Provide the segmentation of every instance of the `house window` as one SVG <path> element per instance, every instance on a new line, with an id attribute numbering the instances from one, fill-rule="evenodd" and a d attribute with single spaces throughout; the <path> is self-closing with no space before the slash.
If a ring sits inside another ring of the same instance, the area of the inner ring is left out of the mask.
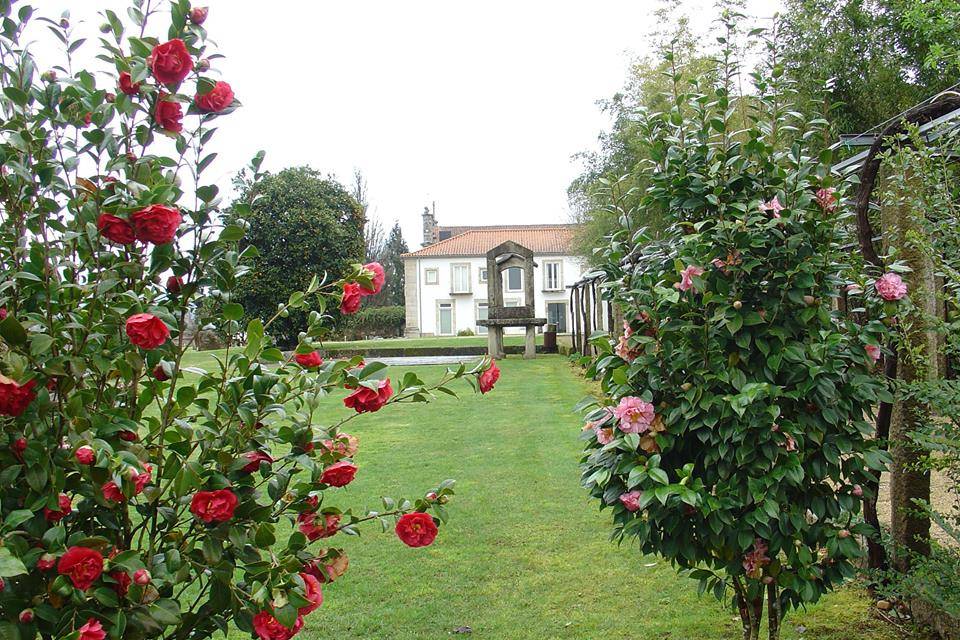
<path id="1" fill-rule="evenodd" d="M 481 284 L 486 284 L 488 281 L 488 272 L 487 268 L 478 268 L 478 282 Z"/>
<path id="2" fill-rule="evenodd" d="M 520 300 L 516 298 L 510 299 L 504 299 L 504 307 L 520 307 Z"/>
<path id="3" fill-rule="evenodd" d="M 506 291 L 522 291 L 522 271 L 520 267 L 510 267 L 507 269 L 506 286 Z"/>
<path id="4" fill-rule="evenodd" d="M 470 272 L 470 264 L 453 264 L 451 281 L 452 284 L 451 293 L 471 293 Z"/>
<path id="5" fill-rule="evenodd" d="M 424 273 L 424 285 L 437 285 L 439 282 L 439 271 L 435 267 L 430 269 L 426 269 Z"/>
<path id="6" fill-rule="evenodd" d="M 487 320 L 489 317 L 489 308 L 487 302 L 478 302 L 476 308 L 476 318 L 478 321 L 483 320 Z M 476 330 L 478 335 L 483 335 L 487 334 L 488 330 L 487 326 L 482 326 L 478 324 Z"/>
<path id="7" fill-rule="evenodd" d="M 562 286 L 561 269 L 561 260 L 544 261 L 544 291 L 556 291 L 561 290 Z"/>
<path id="8" fill-rule="evenodd" d="M 437 306 L 437 335 L 454 335 L 454 316 L 453 303 L 449 301 L 438 301 Z"/>
<path id="9" fill-rule="evenodd" d="M 567 306 L 565 302 L 548 302 L 546 306 L 547 310 L 547 318 L 548 322 L 557 325 L 557 333 L 567 333 L 567 314 L 566 310 Z"/>

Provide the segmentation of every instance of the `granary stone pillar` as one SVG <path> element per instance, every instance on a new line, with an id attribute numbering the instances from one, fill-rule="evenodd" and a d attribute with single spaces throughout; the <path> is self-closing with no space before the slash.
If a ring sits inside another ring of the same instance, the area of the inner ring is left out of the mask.
<path id="1" fill-rule="evenodd" d="M 532 359 L 536 357 L 536 326 L 532 325 L 527 325 L 526 328 L 525 340 L 524 359 Z"/>

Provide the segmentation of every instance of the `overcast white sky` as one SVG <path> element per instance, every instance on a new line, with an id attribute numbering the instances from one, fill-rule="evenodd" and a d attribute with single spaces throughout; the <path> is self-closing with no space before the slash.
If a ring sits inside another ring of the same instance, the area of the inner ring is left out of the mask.
<path id="1" fill-rule="evenodd" d="M 573 154 L 597 147 L 597 136 L 608 123 L 595 101 L 612 95 L 623 85 L 630 57 L 646 52 L 656 0 L 488 0 L 480 3 L 455 0 L 205 0 L 211 11 L 205 26 L 227 58 L 215 64 L 245 106 L 219 122 L 220 130 L 211 146 L 220 155 L 209 171 L 225 189 L 231 176 L 259 149 L 267 150 L 265 166 L 272 170 L 304 163 L 349 183 L 356 167 L 368 178 L 371 212 L 387 226 L 399 219 L 410 248 L 420 246 L 420 215 L 425 205 L 435 201 L 440 224 L 568 222 L 566 187 L 579 171 Z M 51 18 L 69 7 L 74 23 L 95 36 L 101 9 L 127 7 L 123 0 L 33 0 L 32 5 Z M 715 14 L 710 1 L 687 0 L 696 24 L 705 29 Z M 771 17 L 780 0 L 748 0 L 749 14 Z"/>

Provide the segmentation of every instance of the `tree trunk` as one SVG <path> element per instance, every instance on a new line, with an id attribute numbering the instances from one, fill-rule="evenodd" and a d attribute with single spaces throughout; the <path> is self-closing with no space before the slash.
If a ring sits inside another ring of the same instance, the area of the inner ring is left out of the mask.
<path id="1" fill-rule="evenodd" d="M 877 510 L 877 503 L 879 495 L 879 474 L 877 474 L 878 480 L 869 482 L 867 486 L 867 493 L 869 497 L 864 500 L 864 521 L 875 529 L 876 533 L 875 537 L 867 537 L 868 555 L 868 569 L 885 570 L 889 567 L 886 550 L 881 540 L 882 531 Z M 876 439 L 880 441 L 882 447 L 888 448 L 892 404 L 881 402 L 876 421 Z M 887 347 L 892 354 L 884 356 L 884 375 L 887 380 L 894 381 L 897 376 L 897 366 L 896 343 L 892 339 Z"/>
<path id="2" fill-rule="evenodd" d="M 937 308 L 934 268 L 929 258 L 909 241 L 909 234 L 925 232 L 917 220 L 924 212 L 917 211 L 911 201 L 913 190 L 909 187 L 916 179 L 908 174 L 890 178 L 891 186 L 887 191 L 890 202 L 883 205 L 882 222 L 885 242 L 896 251 L 897 257 L 909 265 L 912 271 L 902 276 L 915 309 L 898 320 L 901 337 L 901 348 L 898 357 L 898 378 L 907 384 L 937 379 L 937 335 L 930 327 L 930 320 L 936 316 Z M 929 418 L 929 408 L 915 399 L 899 400 L 893 406 L 890 422 L 891 488 L 891 527 L 894 544 L 892 566 L 901 571 L 909 570 L 913 554 L 930 555 L 930 518 L 916 505 L 917 501 L 930 502 L 930 473 L 922 465 L 924 454 L 911 437 L 911 432 L 921 429 Z"/>
<path id="3" fill-rule="evenodd" d="M 779 596 L 776 583 L 771 583 L 767 585 L 768 625 L 768 640 L 779 640 L 780 636 L 780 625 L 782 613 L 779 601 Z"/>

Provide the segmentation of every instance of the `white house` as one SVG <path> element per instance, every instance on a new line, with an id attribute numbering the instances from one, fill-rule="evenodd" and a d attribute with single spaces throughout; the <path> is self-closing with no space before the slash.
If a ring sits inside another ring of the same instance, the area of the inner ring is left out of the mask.
<path id="1" fill-rule="evenodd" d="M 575 225 L 529 225 L 450 227 L 438 226 L 432 213 L 424 212 L 424 248 L 403 255 L 405 274 L 406 336 L 411 337 L 436 336 L 452 336 L 466 330 L 485 335 L 486 328 L 478 325 L 477 320 L 486 319 L 488 294 L 486 252 L 507 240 L 513 241 L 533 251 L 535 267 L 534 299 L 535 315 L 557 324 L 558 333 L 567 333 L 570 327 L 569 292 L 567 287 L 579 280 L 585 268 L 582 259 L 571 254 L 571 241 Z M 504 273 L 504 306 L 525 306 L 523 276 L 521 268 L 511 268 Z M 523 327 L 507 328 L 507 333 L 523 333 Z"/>

